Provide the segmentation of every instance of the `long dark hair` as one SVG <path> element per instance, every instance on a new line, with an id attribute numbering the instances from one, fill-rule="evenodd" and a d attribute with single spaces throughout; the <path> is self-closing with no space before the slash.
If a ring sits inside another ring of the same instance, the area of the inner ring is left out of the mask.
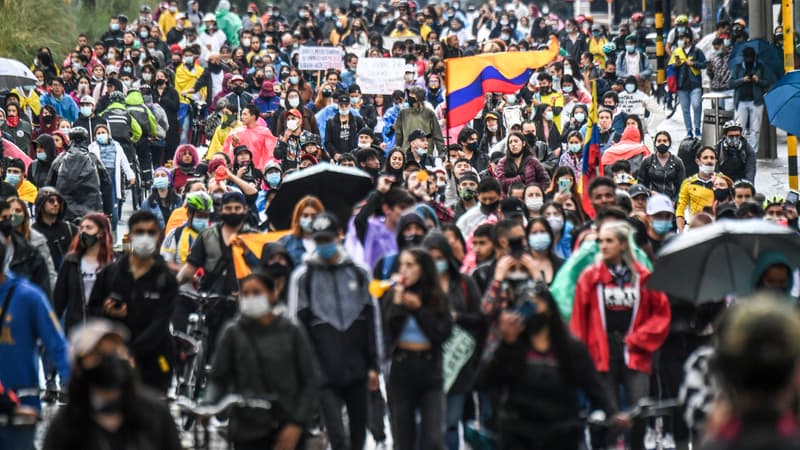
<path id="1" fill-rule="evenodd" d="M 403 250 L 403 253 L 407 253 L 411 255 L 419 266 L 421 274 L 418 283 L 421 300 L 423 305 L 432 307 L 436 312 L 443 313 L 447 312 L 447 306 L 445 300 L 445 295 L 441 287 L 437 274 L 434 261 L 427 249 L 420 247 L 414 247 Z"/>
<path id="2" fill-rule="evenodd" d="M 447 273 L 451 280 L 458 280 L 460 276 L 460 272 L 459 271 L 460 265 L 454 256 L 452 249 L 446 236 L 439 231 L 428 233 L 423 242 L 423 246 L 429 250 L 439 250 L 447 261 L 448 263 L 448 269 Z"/>
<path id="3" fill-rule="evenodd" d="M 546 252 L 549 260 L 553 261 L 556 257 L 553 251 L 554 248 L 557 243 L 555 239 L 554 233 L 549 223 L 543 216 L 539 216 L 530 220 L 526 229 L 526 236 L 530 236 L 533 225 L 537 223 L 542 225 L 545 229 L 546 233 L 550 236 L 551 242 Z"/>
<path id="4" fill-rule="evenodd" d="M 531 150 L 528 146 L 524 135 L 521 132 L 513 131 L 507 135 L 506 142 L 506 155 L 504 159 L 504 165 L 505 173 L 509 175 L 515 175 L 519 173 L 524 173 L 527 158 L 531 156 Z M 519 167 L 515 167 L 513 159 L 509 150 L 508 141 L 511 137 L 515 137 L 521 140 L 522 144 L 521 162 Z"/>
<path id="5" fill-rule="evenodd" d="M 572 338 L 560 314 L 555 299 L 544 283 L 537 283 L 535 289 L 535 296 L 545 301 L 548 307 L 549 314 L 547 323 L 550 341 L 550 349 L 554 353 L 559 364 L 559 368 L 565 380 L 573 386 L 577 385 L 579 376 L 575 362 L 576 346 L 581 344 Z M 524 334 L 527 339 L 526 345 L 530 345 L 529 339 L 532 334 L 527 328 Z"/>

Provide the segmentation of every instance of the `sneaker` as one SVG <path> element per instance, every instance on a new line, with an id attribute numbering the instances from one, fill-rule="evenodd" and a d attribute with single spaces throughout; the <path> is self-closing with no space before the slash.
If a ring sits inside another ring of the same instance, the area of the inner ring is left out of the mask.
<path id="1" fill-rule="evenodd" d="M 666 433 L 663 438 L 662 441 L 662 448 L 665 450 L 674 450 L 676 449 L 676 445 L 672 434 L 670 433 Z"/>
<path id="2" fill-rule="evenodd" d="M 652 428 L 648 427 L 644 438 L 644 446 L 646 450 L 652 450 L 656 449 L 656 433 Z"/>
<path id="3" fill-rule="evenodd" d="M 700 129 L 695 129 L 695 130 L 694 134 L 699 138 L 701 137 L 701 133 Z"/>

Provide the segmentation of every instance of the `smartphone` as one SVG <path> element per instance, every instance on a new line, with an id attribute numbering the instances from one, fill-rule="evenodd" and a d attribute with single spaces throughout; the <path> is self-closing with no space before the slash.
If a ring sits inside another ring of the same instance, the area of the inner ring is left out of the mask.
<path id="1" fill-rule="evenodd" d="M 797 205 L 798 201 L 799 199 L 800 201 L 800 194 L 798 191 L 794 190 L 789 190 L 785 198 L 785 203 L 793 205 Z"/>
<path id="2" fill-rule="evenodd" d="M 109 297 L 112 301 L 115 308 L 119 308 L 125 304 L 124 299 L 119 293 L 113 292 L 109 295 Z"/>
<path id="3" fill-rule="evenodd" d="M 570 188 L 571 182 L 569 178 L 563 177 L 565 178 L 560 178 L 558 181 L 559 191 L 563 193 L 568 192 Z"/>

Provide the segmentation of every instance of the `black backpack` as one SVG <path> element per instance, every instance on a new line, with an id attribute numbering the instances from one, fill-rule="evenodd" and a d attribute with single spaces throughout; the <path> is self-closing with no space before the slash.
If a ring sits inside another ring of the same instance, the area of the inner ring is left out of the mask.
<path id="1" fill-rule="evenodd" d="M 699 138 L 689 137 L 685 137 L 681 142 L 678 149 L 678 156 L 682 161 L 684 165 L 687 178 L 692 175 L 698 173 L 698 167 L 696 163 L 696 153 L 702 148 L 702 144 Z"/>

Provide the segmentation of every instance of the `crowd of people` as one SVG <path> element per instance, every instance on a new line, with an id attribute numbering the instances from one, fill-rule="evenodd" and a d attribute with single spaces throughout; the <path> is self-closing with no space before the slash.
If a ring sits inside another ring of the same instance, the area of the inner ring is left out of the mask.
<path id="1" fill-rule="evenodd" d="M 613 448 L 623 439 L 631 449 L 669 448 L 706 438 L 713 448 L 767 434 L 778 448 L 798 448 L 798 428 L 791 414 L 792 379 L 800 353 L 797 318 L 773 300 L 753 300 L 727 313 L 730 298 L 702 304 L 670 297 L 647 286 L 658 251 L 671 240 L 720 220 L 764 219 L 798 231 L 798 197 L 763 196 L 754 184 L 763 95 L 777 79 L 749 49 L 734 70 L 726 62 L 734 45 L 748 40 L 744 19 L 720 17 L 711 55 L 698 49 L 699 22 L 681 14 L 671 19 L 665 42 L 688 137 L 678 142 L 649 123 L 654 62 L 646 55 L 650 30 L 641 11 L 611 27 L 583 15 L 563 20 L 544 6 L 514 0 L 466 5 L 457 0 L 424 6 L 405 0 L 371 7 L 357 0 L 344 7 L 306 3 L 286 9 L 249 3 L 240 16 L 237 5 L 225 0 L 142 6 L 137 20 L 115 15 L 101 37 L 79 35 L 73 52 L 62 56 L 40 47 L 32 66 L 37 84 L 0 93 L 3 151 L 0 179 L 0 415 L 36 418 L 44 402 L 61 404 L 43 435 L 42 449 L 181 448 L 180 438 L 164 399 L 173 394 L 179 361 L 173 334 L 187 329 L 197 293 L 236 297 L 207 312 L 212 356 L 202 401 L 214 403 L 229 393 L 275 398 L 273 411 L 233 411 L 227 436 L 237 448 L 301 449 L 321 425 L 332 449 L 364 449 L 368 433 L 378 447 L 456 450 L 480 436 L 502 449 Z M 546 49 L 553 38 L 559 42 L 560 55 L 534 72 L 515 93 L 485 92 L 483 110 L 467 124 L 448 123 L 445 59 L 481 54 Z M 267 211 L 286 177 L 322 164 L 359 168 L 371 177 L 373 190 L 344 218 L 312 194 L 294 204 L 289 230 L 278 230 Z M 736 112 L 716 146 L 700 145 L 702 76 L 710 78 L 712 90 L 731 92 Z M 404 89 L 379 95 L 362 93 L 357 72 L 359 58 L 403 58 Z M 795 269 L 781 253 L 767 252 L 758 260 L 752 286 L 790 303 Z M 662 433 L 627 412 L 642 399 L 680 396 L 686 409 L 671 414 Z M 299 46 L 341 46 L 344 70 L 300 71 Z M 0 424 L 0 449 L 32 449 L 36 426 Z M 243 277 L 235 266 L 244 234 L 279 233 L 260 249 Z M 607 419 L 585 439 L 586 411 L 601 411 Z M 121 212 L 130 194 L 135 210 L 120 233 Z M 46 384 L 40 389 L 40 358 Z"/>

